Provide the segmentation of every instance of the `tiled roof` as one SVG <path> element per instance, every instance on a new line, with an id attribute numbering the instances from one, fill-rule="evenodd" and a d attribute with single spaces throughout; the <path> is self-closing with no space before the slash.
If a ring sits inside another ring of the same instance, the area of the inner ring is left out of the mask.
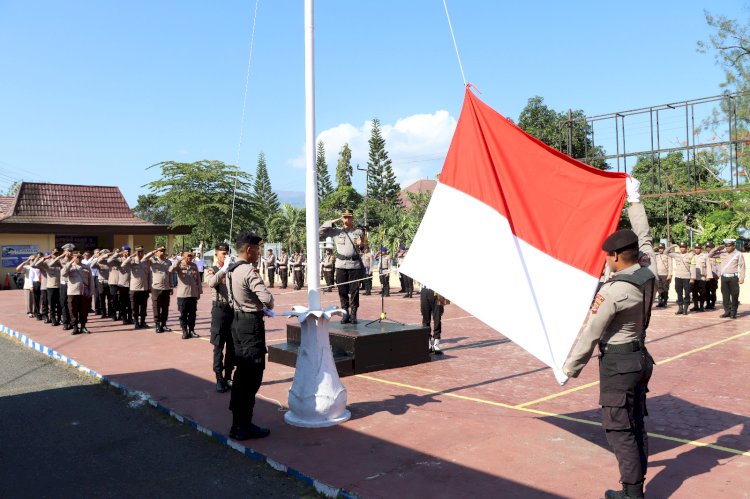
<path id="1" fill-rule="evenodd" d="M 428 179 L 421 179 L 411 184 L 398 193 L 401 204 L 404 208 L 409 208 L 411 205 L 406 192 L 416 193 L 421 192 L 433 192 L 437 184 L 437 181 Z"/>
<path id="2" fill-rule="evenodd" d="M 133 215 L 118 187 L 112 186 L 92 186 L 23 182 L 11 206 L 3 215 L 3 223 L 85 224 L 98 225 L 152 225 Z"/>
<path id="3" fill-rule="evenodd" d="M 0 217 L 4 216 L 11 209 L 13 202 L 15 198 L 14 196 L 0 196 Z"/>

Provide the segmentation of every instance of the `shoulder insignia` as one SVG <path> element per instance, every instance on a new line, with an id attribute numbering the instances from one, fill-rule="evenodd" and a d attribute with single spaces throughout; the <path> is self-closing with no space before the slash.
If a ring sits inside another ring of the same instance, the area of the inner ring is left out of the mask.
<path id="1" fill-rule="evenodd" d="M 592 314 L 596 314 L 601 304 L 605 301 L 605 297 L 601 294 L 597 293 L 591 307 L 591 312 Z"/>

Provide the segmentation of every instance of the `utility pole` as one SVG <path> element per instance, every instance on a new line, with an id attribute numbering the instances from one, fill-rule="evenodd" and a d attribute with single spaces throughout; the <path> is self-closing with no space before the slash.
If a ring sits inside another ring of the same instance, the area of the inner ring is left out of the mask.
<path id="1" fill-rule="evenodd" d="M 567 151 L 567 155 L 572 158 L 572 111 L 569 107 L 568 116 L 568 130 Z"/>
<path id="2" fill-rule="evenodd" d="M 359 164 L 357 164 L 356 169 L 359 171 L 364 171 L 366 174 L 365 197 L 364 208 L 364 224 L 367 230 L 369 230 L 368 219 L 368 214 L 367 210 L 368 206 L 369 179 L 369 167 L 361 168 Z"/>

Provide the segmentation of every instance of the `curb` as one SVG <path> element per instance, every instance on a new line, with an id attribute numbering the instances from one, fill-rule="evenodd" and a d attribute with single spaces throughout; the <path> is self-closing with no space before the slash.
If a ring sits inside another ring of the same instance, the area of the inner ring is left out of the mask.
<path id="1" fill-rule="evenodd" d="M 18 340 L 28 348 L 47 355 L 53 359 L 70 366 L 118 390 L 127 396 L 135 396 L 147 403 L 159 411 L 196 430 L 212 438 L 218 442 L 237 451 L 254 460 L 264 462 L 273 469 L 295 477 L 327 497 L 349 499 L 356 499 L 357 496 L 343 489 L 331 486 L 321 482 L 237 442 L 194 421 L 177 413 L 165 406 L 153 400 L 148 393 L 132 390 L 125 386 L 106 377 L 70 358 L 38 342 L 27 336 L 0 323 L 0 332 Z"/>

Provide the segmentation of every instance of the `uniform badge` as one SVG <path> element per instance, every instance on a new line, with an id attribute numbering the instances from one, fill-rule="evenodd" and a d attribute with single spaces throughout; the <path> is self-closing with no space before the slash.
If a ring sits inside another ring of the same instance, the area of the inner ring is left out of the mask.
<path id="1" fill-rule="evenodd" d="M 591 312 L 592 314 L 596 314 L 601 304 L 605 301 L 605 297 L 599 293 L 598 292 L 591 307 Z"/>

